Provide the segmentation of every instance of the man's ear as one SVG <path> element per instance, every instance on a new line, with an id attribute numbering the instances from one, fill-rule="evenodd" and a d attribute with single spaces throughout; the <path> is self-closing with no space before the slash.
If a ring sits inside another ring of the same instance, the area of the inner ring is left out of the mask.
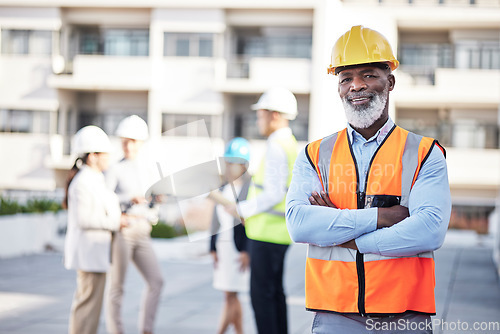
<path id="1" fill-rule="evenodd" d="M 395 78 L 393 74 L 389 74 L 387 78 L 388 78 L 389 84 L 389 91 L 392 91 L 394 89 L 395 85 Z"/>
<path id="2" fill-rule="evenodd" d="M 273 120 L 278 120 L 282 118 L 282 116 L 279 112 L 275 111 L 272 111 L 271 118 Z"/>

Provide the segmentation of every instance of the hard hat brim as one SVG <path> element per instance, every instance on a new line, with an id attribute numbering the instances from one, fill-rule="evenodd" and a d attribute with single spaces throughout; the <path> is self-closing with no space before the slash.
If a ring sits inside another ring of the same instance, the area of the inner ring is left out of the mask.
<path id="1" fill-rule="evenodd" d="M 267 109 L 262 107 L 264 106 L 262 104 L 256 103 L 257 104 L 252 104 L 250 108 L 255 111 L 262 109 Z"/>
<path id="2" fill-rule="evenodd" d="M 266 110 L 279 113 L 286 119 L 289 120 L 295 120 L 298 113 L 293 114 L 279 111 L 268 108 L 265 105 L 259 104 L 258 103 L 256 104 L 251 105 L 251 110 L 257 111 L 258 110 Z"/>
<path id="3" fill-rule="evenodd" d="M 382 62 L 376 62 L 360 63 L 341 66 L 336 67 L 332 69 L 334 75 L 337 75 L 342 71 L 349 69 L 360 67 L 372 66 L 375 67 L 385 70 L 391 69 L 391 71 L 395 70 L 399 66 L 399 61 L 396 65 L 389 61 L 386 61 Z"/>
<path id="4" fill-rule="evenodd" d="M 249 163 L 250 162 L 246 159 L 241 157 L 233 156 L 224 156 L 223 159 L 226 163 L 230 163 L 237 164 L 245 165 Z"/>

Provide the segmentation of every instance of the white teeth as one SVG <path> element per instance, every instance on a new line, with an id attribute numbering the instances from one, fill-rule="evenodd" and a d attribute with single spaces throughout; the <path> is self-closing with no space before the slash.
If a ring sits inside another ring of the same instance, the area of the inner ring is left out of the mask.
<path id="1" fill-rule="evenodd" d="M 352 101 L 360 101 L 368 99 L 366 98 L 354 98 L 356 99 L 352 99 Z"/>

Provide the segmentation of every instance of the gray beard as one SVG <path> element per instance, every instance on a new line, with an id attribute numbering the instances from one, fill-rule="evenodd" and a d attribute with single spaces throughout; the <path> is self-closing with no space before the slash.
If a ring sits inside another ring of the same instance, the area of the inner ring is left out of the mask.
<path id="1" fill-rule="evenodd" d="M 385 107 L 387 103 L 388 95 L 389 88 L 387 86 L 382 93 L 373 95 L 373 98 L 368 105 L 364 106 L 358 106 L 352 105 L 350 101 L 347 100 L 347 97 L 342 98 L 342 102 L 345 110 L 346 117 L 348 122 L 352 127 L 361 129 L 365 129 L 369 127 L 375 123 L 382 115 L 384 111 Z"/>

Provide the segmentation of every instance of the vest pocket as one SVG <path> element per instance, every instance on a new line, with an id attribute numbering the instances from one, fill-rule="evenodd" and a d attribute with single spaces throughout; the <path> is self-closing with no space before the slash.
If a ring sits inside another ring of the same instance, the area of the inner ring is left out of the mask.
<path id="1" fill-rule="evenodd" d="M 401 200 L 401 196 L 385 195 L 366 195 L 365 200 L 365 204 L 364 208 L 379 207 L 391 207 L 397 205 L 399 205 Z"/>

